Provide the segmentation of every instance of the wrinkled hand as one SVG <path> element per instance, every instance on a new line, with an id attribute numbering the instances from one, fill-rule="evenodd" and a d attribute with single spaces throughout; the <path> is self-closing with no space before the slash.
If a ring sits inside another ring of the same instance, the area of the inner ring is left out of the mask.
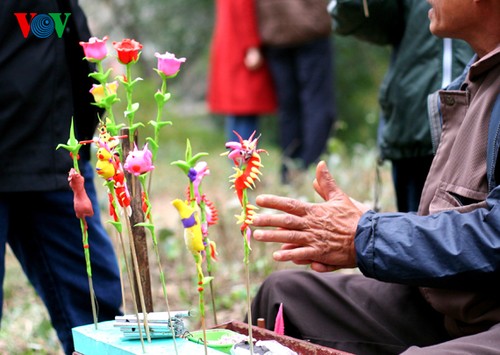
<path id="1" fill-rule="evenodd" d="M 311 264 L 311 268 L 319 272 L 333 271 L 342 268 L 356 267 L 356 256 L 354 244 L 354 238 L 358 222 L 366 208 L 360 209 L 362 205 L 350 199 L 343 191 L 339 189 L 329 172 L 325 162 L 319 162 L 316 171 L 316 178 L 313 184 L 316 191 L 325 201 L 321 203 L 309 203 L 294 199 L 270 195 L 258 195 L 255 202 L 261 207 L 285 212 L 280 214 L 261 214 L 254 216 L 253 227 L 275 227 L 271 229 L 256 229 L 253 235 L 257 241 L 283 243 L 280 250 L 273 253 L 273 258 L 277 261 L 291 261 L 297 264 Z"/>

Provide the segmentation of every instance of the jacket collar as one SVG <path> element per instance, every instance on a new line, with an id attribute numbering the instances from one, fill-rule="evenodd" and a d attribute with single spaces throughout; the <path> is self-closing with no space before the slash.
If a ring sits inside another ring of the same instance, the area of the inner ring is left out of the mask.
<path id="1" fill-rule="evenodd" d="M 477 60 L 477 56 L 474 56 L 474 63 L 471 65 L 469 75 L 470 80 L 472 81 L 480 75 L 489 70 L 500 63 L 500 45 L 498 45 L 495 50 L 492 51 L 483 57 Z"/>

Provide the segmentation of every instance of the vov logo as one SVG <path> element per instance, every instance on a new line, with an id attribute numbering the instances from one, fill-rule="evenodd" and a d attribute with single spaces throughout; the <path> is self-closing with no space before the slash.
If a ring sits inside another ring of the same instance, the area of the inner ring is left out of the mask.
<path id="1" fill-rule="evenodd" d="M 27 38 L 30 32 L 35 36 L 39 38 L 46 38 L 52 35 L 55 31 L 58 37 L 61 38 L 65 29 L 71 13 L 50 13 L 44 14 L 30 13 L 28 17 L 28 13 L 14 13 L 24 38 Z M 62 19 L 64 14 L 64 20 Z"/>

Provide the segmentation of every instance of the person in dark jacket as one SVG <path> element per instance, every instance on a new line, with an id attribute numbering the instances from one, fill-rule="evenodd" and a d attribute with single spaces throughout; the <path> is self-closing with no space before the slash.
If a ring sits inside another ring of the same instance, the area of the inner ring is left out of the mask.
<path id="1" fill-rule="evenodd" d="M 93 323 L 89 286 L 83 249 L 80 222 L 76 217 L 73 205 L 73 194 L 68 183 L 68 174 L 73 164 L 67 150 L 55 148 L 67 142 L 73 117 L 78 140 L 87 140 L 93 137 L 98 119 L 89 90 L 92 84 L 88 76 L 91 69 L 83 59 L 84 53 L 78 41 L 87 41 L 90 36 L 85 17 L 76 0 L 65 1 L 49 0 L 5 0 L 0 6 L 0 114 L 0 283 L 4 279 L 6 245 L 8 244 L 20 263 L 29 280 L 47 307 L 51 320 L 66 354 L 73 353 L 72 327 Z M 112 243 L 101 224 L 88 147 L 81 149 L 79 163 L 87 193 L 93 204 L 94 216 L 87 219 L 94 288 L 97 300 L 99 321 L 114 319 L 120 312 L 122 298 L 118 266 Z M 4 296 L 0 292 L 0 304 Z"/>
<path id="2" fill-rule="evenodd" d="M 316 0 L 305 2 L 301 12 L 289 10 L 296 7 L 286 1 L 272 1 L 262 0 L 258 2 L 260 28 L 270 27 L 277 38 L 271 41 L 263 36 L 263 51 L 268 63 L 276 90 L 278 102 L 278 121 L 279 143 L 282 155 L 281 171 L 281 183 L 299 187 L 303 182 L 307 170 L 318 162 L 322 154 L 326 153 L 329 139 L 334 132 L 336 115 L 334 68 L 334 51 L 331 39 L 331 22 L 326 8 L 327 4 L 325 0 Z M 300 18 L 313 17 L 318 27 L 311 36 L 305 36 L 300 27 L 295 29 L 294 24 L 301 22 Z M 301 1 L 292 3 L 300 5 Z"/>
<path id="3" fill-rule="evenodd" d="M 363 0 L 335 0 L 330 2 L 329 7 L 333 22 L 334 33 L 345 36 L 351 36 L 376 45 L 389 45 L 392 50 L 389 68 L 380 87 L 379 100 L 381 110 L 378 133 L 379 161 L 390 161 L 398 211 L 403 212 L 417 211 L 423 186 L 433 158 L 433 154 L 427 106 L 427 95 L 448 85 L 452 79 L 459 75 L 473 55 L 473 51 L 468 44 L 461 40 L 433 36 L 428 28 L 421 25 L 426 19 L 430 7 L 427 2 L 420 0 L 398 0 L 376 1 L 367 0 L 368 16 L 363 12 Z"/>
<path id="4" fill-rule="evenodd" d="M 440 37 L 460 38 L 468 42 L 476 54 L 461 75 L 448 86 L 429 97 L 429 109 L 434 140 L 437 148 L 423 191 L 418 213 L 375 213 L 345 195 L 332 178 L 324 162 L 318 163 L 314 188 L 326 202 L 312 203 L 271 195 L 259 195 L 256 200 L 258 206 L 285 212 L 259 215 L 253 219 L 255 239 L 259 241 L 284 243 L 272 256 L 277 261 L 291 261 L 299 265 L 309 265 L 314 272 L 303 270 L 289 270 L 275 273 L 265 280 L 254 299 L 252 309 L 253 320 L 264 317 L 268 328 L 273 329 L 278 308 L 283 304 L 285 334 L 357 354 L 500 354 L 500 205 L 499 167 L 497 163 L 500 135 L 500 3 L 495 0 L 430 0 L 431 8 L 428 14 L 431 32 Z M 331 271 L 357 267 L 361 273 L 340 273 Z"/>

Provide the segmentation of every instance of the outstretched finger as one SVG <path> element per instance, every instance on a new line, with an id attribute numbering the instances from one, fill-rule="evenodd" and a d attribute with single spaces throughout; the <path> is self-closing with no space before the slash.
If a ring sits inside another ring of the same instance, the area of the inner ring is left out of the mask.
<path id="1" fill-rule="evenodd" d="M 256 197 L 256 203 L 259 207 L 264 208 L 273 209 L 299 216 L 305 215 L 306 211 L 306 203 L 299 200 L 290 198 L 282 197 L 274 195 L 266 194 L 261 194 Z"/>
<path id="2" fill-rule="evenodd" d="M 259 214 L 254 216 L 252 223 L 253 227 L 266 227 L 277 228 L 290 231 L 295 230 L 297 231 L 306 229 L 308 227 L 306 222 L 303 218 L 289 214 Z"/>
<path id="3" fill-rule="evenodd" d="M 292 244 L 298 247 L 302 246 L 306 244 L 307 240 L 306 236 L 302 232 L 294 230 L 282 229 L 259 229 L 254 231 L 253 236 L 255 240 L 263 242 L 272 242 L 277 243 Z M 293 249 L 292 247 L 288 249 Z"/>
<path id="4" fill-rule="evenodd" d="M 290 250 L 298 248 L 299 248 L 302 246 L 295 244 L 286 243 L 281 246 L 281 250 Z M 293 263 L 297 265 L 310 265 L 313 261 L 309 259 L 305 260 L 293 260 Z"/>
<path id="5" fill-rule="evenodd" d="M 305 247 L 301 247 L 290 249 L 280 250 L 273 252 L 273 259 L 277 261 L 283 262 L 288 261 L 296 262 L 300 263 L 307 260 L 311 260 L 311 259 L 314 254 L 314 250 L 307 246 L 303 246 Z"/>

